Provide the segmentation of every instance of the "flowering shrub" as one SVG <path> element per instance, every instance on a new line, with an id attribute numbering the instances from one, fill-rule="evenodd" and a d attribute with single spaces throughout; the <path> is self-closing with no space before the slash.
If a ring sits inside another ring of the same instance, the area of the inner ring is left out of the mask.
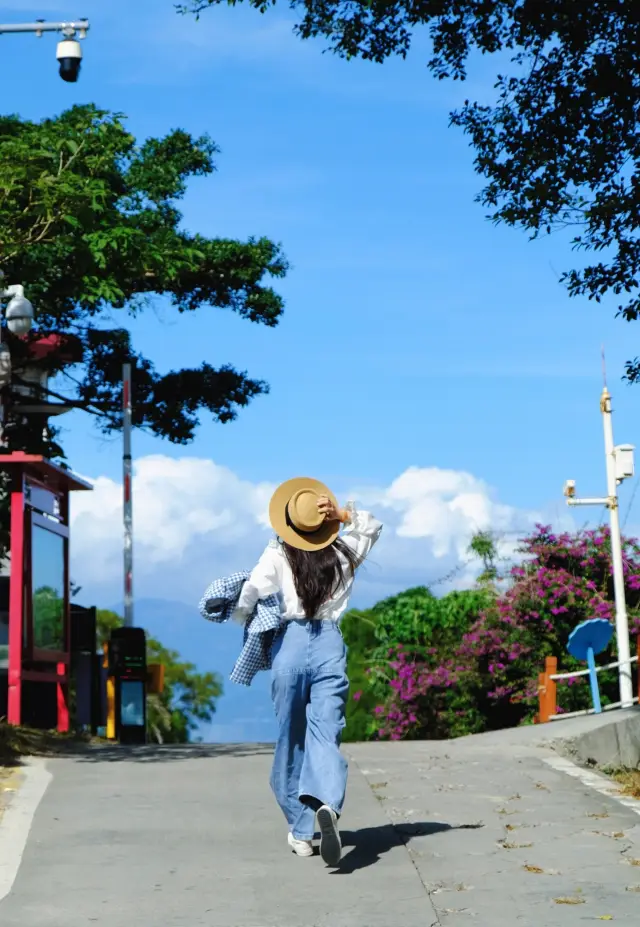
<path id="1" fill-rule="evenodd" d="M 567 637 L 577 624 L 593 617 L 614 620 L 614 610 L 610 539 L 608 528 L 556 536 L 549 527 L 540 526 L 521 543 L 522 562 L 509 570 L 502 587 L 494 586 L 494 595 L 452 649 L 417 649 L 401 642 L 388 648 L 389 670 L 385 685 L 377 675 L 372 684 L 379 701 L 373 712 L 378 721 L 378 736 L 391 739 L 412 738 L 443 738 L 531 722 L 537 708 L 538 675 L 548 654 L 557 656 L 560 673 L 585 668 L 566 652 Z M 631 636 L 640 633 L 640 548 L 634 540 L 623 540 L 624 571 Z M 584 677 L 558 686 L 558 700 L 564 712 L 590 707 L 590 691 Z M 599 674 L 603 705 L 617 700 L 617 672 L 607 671 Z M 613 660 L 615 644 L 598 658 L 602 664 Z"/>
<path id="2" fill-rule="evenodd" d="M 388 661 L 399 643 L 409 648 L 414 657 L 429 660 L 437 654 L 450 653 L 494 597 L 486 590 L 477 588 L 463 591 L 454 591 L 437 599 L 426 587 L 416 587 L 384 600 L 367 611 L 349 610 L 340 626 L 348 648 L 348 674 L 351 685 L 351 696 L 347 708 L 344 741 L 366 740 L 377 735 L 380 724 L 380 711 L 374 711 L 380 700 L 386 700 L 393 674 Z"/>

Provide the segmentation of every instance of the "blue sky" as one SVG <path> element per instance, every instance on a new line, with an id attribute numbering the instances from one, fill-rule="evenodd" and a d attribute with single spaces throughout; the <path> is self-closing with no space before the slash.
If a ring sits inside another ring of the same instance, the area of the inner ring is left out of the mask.
<path id="1" fill-rule="evenodd" d="M 280 288 L 288 303 L 281 326 L 269 331 L 212 308 L 180 319 L 160 299 L 151 314 L 130 324 L 136 340 L 161 370 L 192 364 L 230 362 L 271 383 L 271 395 L 259 399 L 230 426 L 204 423 L 193 446 L 180 448 L 137 434 L 134 449 L 140 468 L 147 459 L 145 512 L 133 515 L 151 536 L 154 518 L 166 525 L 170 554 L 156 550 L 150 538 L 136 537 L 137 589 L 149 598 L 158 592 L 185 604 L 198 599 L 203 582 L 219 569 L 251 563 L 266 535 L 229 509 L 207 532 L 200 523 L 213 508 L 210 480 L 231 480 L 244 518 L 250 497 L 260 509 L 271 485 L 298 472 L 319 475 L 343 494 L 355 490 L 389 513 L 390 527 L 377 565 L 361 585 L 356 602 L 364 605 L 413 581 L 428 581 L 459 560 L 473 523 L 442 522 L 422 534 L 416 523 L 432 518 L 433 502 L 465 489 L 442 488 L 441 472 L 471 475 L 475 494 L 492 501 L 485 518 L 514 533 L 539 515 L 554 521 L 567 518 L 561 492 L 564 479 L 574 477 L 585 496 L 604 492 L 604 464 L 598 400 L 601 387 L 600 349 L 605 345 L 618 442 L 638 442 L 639 389 L 622 384 L 623 362 L 638 352 L 636 328 L 614 318 L 615 306 L 568 298 L 557 277 L 580 260 L 562 235 L 531 243 L 521 231 L 492 226 L 474 199 L 482 184 L 473 171 L 473 152 L 459 130 L 448 128 L 448 112 L 467 97 L 490 101 L 496 61 L 474 60 L 468 85 L 436 82 L 425 68 L 429 46 L 420 39 L 408 61 L 380 65 L 342 61 L 294 38 L 286 5 L 264 17 L 242 7 L 214 9 L 197 22 L 175 15 L 171 0 L 85 1 L 77 8 L 49 0 L 39 3 L 0 3 L 1 21 L 89 16 L 91 27 L 79 84 L 66 86 L 56 75 L 54 38 L 2 36 L 4 109 L 36 120 L 85 101 L 128 114 L 130 128 L 140 139 L 176 128 L 209 133 L 221 147 L 216 175 L 194 181 L 182 206 L 187 228 L 213 236 L 267 235 L 282 243 L 293 267 Z M 76 412 L 64 420 L 69 461 L 78 472 L 104 480 L 86 511 L 73 569 L 98 605 L 119 601 L 117 491 L 121 465 L 119 441 L 98 436 L 90 419 Z M 190 506 L 194 534 L 177 543 L 170 526 L 184 521 L 184 505 Z M 100 529 L 87 526 L 90 512 L 104 514 L 107 496 L 112 509 Z M 184 497 L 184 468 L 200 466 L 189 498 Z M 113 553 L 113 569 L 98 575 L 102 543 Z M 423 506 L 411 509 L 412 479 L 422 480 Z M 410 468 L 418 468 L 400 491 L 395 482 Z M 635 487 L 623 487 L 625 516 Z M 627 526 L 640 523 L 633 506 Z M 206 502 L 199 510 L 197 479 Z"/>

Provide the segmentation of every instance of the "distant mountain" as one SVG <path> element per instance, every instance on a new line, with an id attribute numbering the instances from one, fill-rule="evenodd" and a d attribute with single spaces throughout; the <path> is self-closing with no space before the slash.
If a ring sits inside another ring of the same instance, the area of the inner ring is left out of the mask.
<path id="1" fill-rule="evenodd" d="M 249 689 L 229 682 L 229 677 L 242 646 L 242 630 L 235 625 L 217 625 L 202 618 L 195 607 L 179 601 L 147 598 L 136 600 L 134 607 L 134 622 L 168 648 L 178 651 L 183 660 L 193 663 L 201 672 L 216 671 L 222 676 L 224 683 L 224 695 L 219 701 L 214 723 L 210 725 L 203 725 L 198 734 L 205 742 L 273 742 L 276 737 L 276 726 L 270 699 L 270 680 L 268 672 L 259 674 Z M 112 608 L 121 615 L 123 608 L 122 603 Z"/>

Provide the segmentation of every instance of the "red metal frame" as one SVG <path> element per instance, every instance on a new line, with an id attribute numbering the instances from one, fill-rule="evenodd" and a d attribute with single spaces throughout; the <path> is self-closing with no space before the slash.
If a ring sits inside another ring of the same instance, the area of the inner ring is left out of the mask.
<path id="1" fill-rule="evenodd" d="M 22 686 L 22 659 L 24 629 L 23 620 L 25 594 L 24 531 L 25 526 L 24 495 L 24 482 L 21 473 L 13 473 L 12 477 L 11 504 L 11 544 L 10 549 L 11 563 L 9 603 L 9 644 L 8 667 L 8 696 L 7 719 L 9 724 L 19 725 L 21 718 Z"/>
<path id="2" fill-rule="evenodd" d="M 0 467 L 8 471 L 12 477 L 11 496 L 11 566 L 9 604 L 9 653 L 7 721 L 13 725 L 20 725 L 22 712 L 22 681 L 56 683 L 57 727 L 61 733 L 69 730 L 68 689 L 68 667 L 70 662 L 69 587 L 69 510 L 68 499 L 70 491 L 91 490 L 91 485 L 70 472 L 50 462 L 41 456 L 17 452 L 0 456 Z M 64 553 L 64 621 L 63 632 L 65 647 L 64 652 L 55 652 L 34 647 L 33 636 L 31 553 L 32 527 L 34 523 L 65 538 Z M 34 510 L 27 497 L 28 491 L 34 487 L 46 490 L 57 497 L 59 510 L 56 519 L 47 517 Z"/>

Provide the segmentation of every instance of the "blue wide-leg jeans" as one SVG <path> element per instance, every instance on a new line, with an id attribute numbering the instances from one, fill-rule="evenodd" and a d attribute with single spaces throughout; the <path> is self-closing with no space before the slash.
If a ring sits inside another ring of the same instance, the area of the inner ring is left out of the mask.
<path id="1" fill-rule="evenodd" d="M 328 805 L 340 816 L 344 802 L 348 767 L 340 749 L 349 684 L 346 672 L 346 646 L 337 624 L 332 621 L 301 620 L 288 622 L 284 633 L 274 641 L 272 668 L 272 696 L 279 730 L 271 777 L 271 787 L 295 838 L 309 840 L 313 838 L 315 829 L 315 813 L 320 805 Z"/>

